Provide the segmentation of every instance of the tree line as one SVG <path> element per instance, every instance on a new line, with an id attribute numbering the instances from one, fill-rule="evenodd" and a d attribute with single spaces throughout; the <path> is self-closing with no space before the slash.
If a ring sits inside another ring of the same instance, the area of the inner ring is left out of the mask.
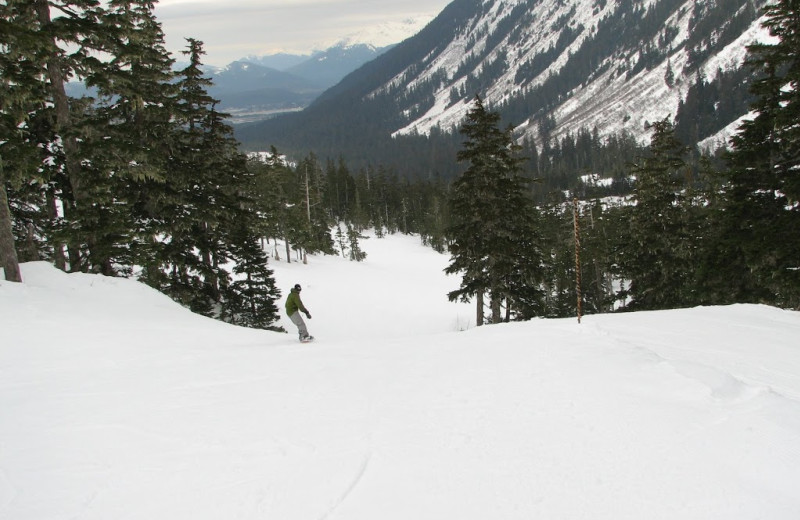
<path id="1" fill-rule="evenodd" d="M 279 294 L 266 257 L 302 262 L 308 253 L 343 254 L 356 261 L 366 258 L 359 244 L 364 229 L 373 228 L 378 236 L 388 233 L 418 233 L 426 244 L 451 257 L 450 272 L 462 274 L 462 285 L 449 297 L 476 301 L 478 323 L 576 314 L 575 279 L 582 272 L 581 301 L 586 312 L 667 308 L 753 301 L 796 308 L 800 305 L 797 101 L 797 6 L 785 0 L 768 9 L 769 26 L 780 43 L 751 47 L 750 65 L 759 72 L 752 85 L 754 119 L 742 125 L 731 151 L 720 157 L 702 157 L 681 144 L 680 137 L 699 130 L 690 126 L 688 101 L 677 119 L 652 122 L 652 142 L 645 148 L 625 134 L 602 140 L 589 129 L 556 141 L 514 143 L 511 130 L 500 128 L 501 117 L 477 98 L 458 135 L 450 136 L 444 150 L 416 135 L 399 139 L 410 160 L 407 171 L 361 163 L 354 170 L 343 156 L 321 159 L 313 153 L 292 161 L 275 148 L 264 154 L 245 156 L 208 91 L 211 82 L 201 73 L 202 42 L 187 39 L 188 66 L 178 71 L 163 47 L 163 35 L 148 1 L 110 1 L 105 8 L 95 1 L 11 0 L 0 6 L 0 90 L 0 249 L 7 279 L 20 279 L 17 261 L 46 260 L 65 270 L 137 277 L 197 312 L 247 326 L 274 328 Z M 456 177 L 415 169 L 413 158 L 422 154 L 449 155 Z M 98 90 L 96 98 L 67 98 L 63 83 L 75 76 Z M 719 92 L 699 78 L 696 94 L 720 100 Z M 574 223 L 581 230 L 579 264 L 576 260 Z"/>
<path id="2" fill-rule="evenodd" d="M 466 172 L 453 185 L 449 198 L 451 222 L 446 231 L 452 261 L 447 271 L 462 274 L 462 284 L 449 298 L 476 301 L 478 324 L 533 317 L 575 315 L 583 303 L 589 311 L 644 310 L 750 302 L 800 309 L 800 128 L 797 123 L 800 105 L 800 20 L 797 1 L 782 0 L 768 7 L 766 26 L 779 43 L 751 45 L 749 65 L 760 72 L 752 85 L 753 117 L 743 123 L 731 141 L 731 148 L 715 161 L 712 157 L 697 158 L 676 136 L 676 125 L 668 118 L 647 125 L 652 135 L 649 147 L 630 162 L 627 168 L 632 190 L 623 199 L 593 198 L 574 203 L 536 204 L 525 184 L 510 126 L 504 131 L 499 129 L 500 114 L 488 111 L 478 97 L 460 132 L 467 138 L 459 158 L 470 163 Z M 577 291 L 584 299 L 576 300 L 575 279 L 585 281 Z M 584 229 L 582 236 L 573 236 L 572 230 Z"/>
<path id="3" fill-rule="evenodd" d="M 188 38 L 185 52 L 190 64 L 174 72 L 174 61 L 164 48 L 164 35 L 152 12 L 154 2 L 144 0 L 99 2 L 95 0 L 9 0 L 0 5 L 0 104 L 0 246 L 6 279 L 21 281 L 17 260 L 46 259 L 62 270 L 127 276 L 134 275 L 195 311 L 233 323 L 271 329 L 278 316 L 275 301 L 279 294 L 259 241 L 259 179 L 232 137 L 232 131 L 207 92 L 210 82 L 201 72 L 202 42 Z M 64 85 L 74 77 L 97 90 L 96 98 L 69 98 Z"/>

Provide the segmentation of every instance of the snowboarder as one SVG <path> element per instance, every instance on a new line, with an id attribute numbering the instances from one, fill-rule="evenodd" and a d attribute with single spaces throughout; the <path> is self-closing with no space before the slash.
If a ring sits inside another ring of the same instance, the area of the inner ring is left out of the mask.
<path id="1" fill-rule="evenodd" d="M 292 322 L 297 326 L 299 334 L 299 338 L 301 342 L 307 342 L 315 339 L 308 332 L 306 325 L 300 313 L 301 311 L 306 315 L 308 319 L 311 319 L 311 315 L 304 305 L 300 297 L 301 288 L 300 284 L 296 284 L 291 290 L 285 305 L 287 314 Z"/>

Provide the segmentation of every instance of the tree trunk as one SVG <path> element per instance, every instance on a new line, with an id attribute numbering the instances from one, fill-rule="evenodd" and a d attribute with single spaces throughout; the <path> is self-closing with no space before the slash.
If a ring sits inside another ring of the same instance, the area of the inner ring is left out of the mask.
<path id="1" fill-rule="evenodd" d="M 62 139 L 65 162 L 65 166 L 73 203 L 78 205 L 86 198 L 80 180 L 81 168 L 78 151 L 77 139 L 73 136 L 64 134 L 65 130 L 70 129 L 72 120 L 69 101 L 65 88 L 65 81 L 57 49 L 58 45 L 54 37 L 50 40 L 53 50 L 47 58 L 47 72 L 55 109 L 56 119 L 55 130 Z M 48 0 L 34 0 L 40 25 L 47 30 L 52 25 Z M 70 245 L 70 270 L 74 271 L 78 269 L 84 270 L 88 269 L 88 264 L 82 264 L 78 250 L 75 246 Z M 90 254 L 94 246 L 95 240 L 88 238 L 87 243 Z M 68 201 L 64 201 L 65 207 Z"/>
<path id="2" fill-rule="evenodd" d="M 492 324 L 502 323 L 501 301 L 499 296 L 492 296 L 490 304 L 492 315 Z"/>
<path id="3" fill-rule="evenodd" d="M 39 252 L 35 242 L 35 230 L 33 224 L 29 223 L 27 227 L 27 231 L 24 252 L 24 261 L 39 261 L 40 259 Z"/>
<path id="4" fill-rule="evenodd" d="M 482 326 L 484 323 L 484 294 L 482 290 L 478 290 L 476 297 L 476 322 L 477 326 Z"/>
<path id="5" fill-rule="evenodd" d="M 64 251 L 64 245 L 59 241 L 53 241 L 53 254 L 55 266 L 62 271 L 66 271 L 66 257 Z M 49 220 L 54 223 L 58 217 L 57 205 L 55 196 L 50 188 L 47 191 L 47 212 Z"/>
<path id="6" fill-rule="evenodd" d="M 5 184 L 5 177 L 2 168 L 2 164 L 0 161 L 0 257 L 1 265 L 5 272 L 5 280 L 15 282 L 22 282 L 21 272 L 20 271 L 13 233 L 13 229 Z"/>

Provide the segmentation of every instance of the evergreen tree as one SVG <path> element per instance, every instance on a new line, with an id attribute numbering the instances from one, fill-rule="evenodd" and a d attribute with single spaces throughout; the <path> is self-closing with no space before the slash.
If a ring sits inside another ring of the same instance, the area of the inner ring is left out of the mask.
<path id="1" fill-rule="evenodd" d="M 488 296 L 493 324 L 502 320 L 501 306 L 504 301 L 508 307 L 538 282 L 540 260 L 539 242 L 534 223 L 534 208 L 527 194 L 526 183 L 520 173 L 521 158 L 514 156 L 519 147 L 513 144 L 510 127 L 504 131 L 498 128 L 499 114 L 487 110 L 478 96 L 460 131 L 467 138 L 457 156 L 458 161 L 469 161 L 468 169 L 453 184 L 449 200 L 451 223 L 447 231 L 450 242 L 451 262 L 445 271 L 450 274 L 462 273 L 461 287 L 448 295 L 451 301 L 458 299 L 466 301 L 476 297 L 478 326 L 484 323 L 484 295 Z"/>
<path id="2" fill-rule="evenodd" d="M 766 8 L 767 19 L 765 24 L 778 43 L 751 45 L 749 63 L 761 71 L 761 78 L 752 85 L 752 92 L 757 98 L 752 107 L 755 118 L 742 124 L 737 135 L 732 140 L 733 149 L 729 157 L 729 181 L 726 191 L 721 223 L 724 230 L 721 243 L 732 267 L 728 270 L 733 280 L 743 280 L 737 284 L 734 300 L 761 302 L 796 307 L 800 306 L 800 132 L 797 122 L 800 117 L 800 4 L 796 0 L 779 0 Z"/>
<path id="3" fill-rule="evenodd" d="M 612 280 L 613 264 L 613 245 L 610 239 L 617 233 L 614 229 L 615 221 L 613 215 L 615 210 L 599 200 L 595 200 L 592 204 L 587 204 L 583 211 L 583 218 L 580 222 L 583 282 L 582 290 L 585 314 L 611 312 L 615 298 Z"/>
<path id="4" fill-rule="evenodd" d="M 702 237 L 702 246 L 698 251 L 699 255 L 695 274 L 696 300 L 692 305 L 723 305 L 742 301 L 741 296 L 750 292 L 751 277 L 743 274 L 746 270 L 732 236 L 726 228 L 727 216 L 723 201 L 725 196 L 726 174 L 718 169 L 709 157 L 702 157 L 699 170 L 702 188 L 698 197 L 705 205 L 693 204 L 691 216 L 692 228 L 696 230 L 696 236 Z"/>
<path id="5" fill-rule="evenodd" d="M 201 72 L 202 42 L 188 39 L 189 65 L 178 74 L 175 120 L 178 126 L 170 136 L 171 153 L 167 163 L 168 174 L 162 180 L 153 180 L 146 198 L 142 199 L 142 214 L 149 214 L 153 256 L 146 258 L 144 280 L 168 294 L 196 312 L 229 319 L 242 309 L 265 308 L 262 303 L 230 300 L 255 296 L 240 283 L 231 291 L 231 274 L 225 266 L 232 263 L 248 283 L 264 283 L 269 276 L 253 248 L 258 239 L 257 187 L 255 178 L 232 136 L 232 129 L 224 121 L 225 116 L 214 109 L 216 102 L 206 91 L 211 82 Z M 269 298 L 269 292 L 257 298 Z M 250 321 L 258 321 L 251 312 Z M 270 320 L 268 311 L 263 319 Z"/>
<path id="6" fill-rule="evenodd" d="M 346 258 L 346 254 L 348 247 L 347 248 L 346 236 L 341 227 L 341 222 L 337 226 L 337 230 L 335 234 L 336 240 L 343 258 Z"/>
<path id="7" fill-rule="evenodd" d="M 274 238 L 279 236 L 278 224 L 279 215 L 282 210 L 281 187 L 282 170 L 286 168 L 285 164 L 278 150 L 272 147 L 270 152 L 262 157 L 254 155 L 248 158 L 247 166 L 253 181 L 253 194 L 254 206 L 259 217 L 254 224 L 256 227 L 254 231 L 261 237 Z"/>
<path id="8" fill-rule="evenodd" d="M 333 243 L 330 233 L 328 214 L 322 205 L 324 194 L 326 190 L 325 181 L 315 156 L 311 153 L 307 158 L 299 163 L 296 169 L 295 176 L 297 186 L 288 191 L 296 194 L 299 199 L 295 203 L 305 212 L 305 217 L 302 222 L 297 222 L 296 245 L 308 253 L 315 253 L 334 254 Z"/>
<path id="9" fill-rule="evenodd" d="M 679 307 L 690 301 L 693 289 L 691 272 L 694 262 L 692 247 L 694 243 L 688 230 L 686 204 L 683 192 L 687 149 L 675 138 L 673 126 L 667 118 L 648 126 L 653 132 L 648 157 L 641 158 L 638 163 L 632 165 L 631 172 L 635 178 L 634 203 L 625 214 L 629 225 L 622 238 L 619 263 L 623 278 L 629 282 L 629 288 L 620 293 L 621 298 L 631 298 L 626 307 L 630 309 L 659 309 Z"/>
<path id="10" fill-rule="evenodd" d="M 431 246 L 436 251 L 441 253 L 445 252 L 446 246 L 445 227 L 449 219 L 447 208 L 447 195 L 444 185 L 440 182 L 430 184 L 425 184 L 422 188 L 427 196 L 423 206 L 422 213 L 418 226 L 418 230 L 422 238 L 424 244 Z"/>
<path id="11" fill-rule="evenodd" d="M 542 211 L 542 227 L 547 248 L 547 260 L 543 266 L 543 276 L 542 283 L 544 295 L 540 302 L 534 301 L 532 305 L 526 306 L 525 311 L 533 316 L 537 315 L 553 318 L 558 318 L 576 315 L 575 276 L 574 229 L 570 208 L 571 204 L 548 204 Z"/>
<path id="12" fill-rule="evenodd" d="M 174 95 L 172 67 L 173 61 L 164 47 L 164 35 L 153 14 L 153 2 L 145 0 L 111 0 L 101 21 L 107 36 L 106 50 L 112 57 L 102 68 L 87 77 L 86 83 L 98 90 L 99 98 L 80 120 L 84 130 L 83 142 L 90 160 L 84 162 L 84 175 L 87 179 L 87 191 L 93 195 L 93 204 L 76 208 L 74 218 L 90 223 L 90 232 L 93 236 L 92 265 L 103 274 L 110 275 L 121 269 L 127 270 L 147 253 L 153 231 L 149 228 L 153 215 L 145 209 L 157 188 L 163 185 L 164 171 L 169 151 Z"/>
<path id="13" fill-rule="evenodd" d="M 282 330 L 274 325 L 279 318 L 279 311 L 275 302 L 280 298 L 281 294 L 275 283 L 273 272 L 268 266 L 267 258 L 256 237 L 252 235 L 246 223 L 239 223 L 233 235 L 232 257 L 237 261 L 232 270 L 236 278 L 227 289 L 221 318 L 231 323 L 247 327 L 274 330 Z"/>
<path id="14" fill-rule="evenodd" d="M 101 224 L 102 217 L 92 209 L 108 207 L 111 194 L 104 183 L 96 182 L 97 168 L 92 159 L 92 151 L 98 151 L 94 137 L 103 138 L 102 130 L 87 128 L 84 124 L 87 104 L 69 100 L 64 85 L 74 75 L 85 78 L 102 73 L 106 64 L 95 55 L 110 51 L 114 30 L 102 24 L 106 11 L 97 0 L 30 0 L 30 7 L 36 11 L 36 30 L 45 42 L 46 50 L 43 58 L 47 72 L 45 80 L 48 100 L 53 110 L 51 140 L 43 148 L 43 162 L 52 163 L 54 196 L 61 203 L 62 213 L 57 221 L 60 225 L 56 227 L 55 244 L 64 241 L 68 249 L 70 270 L 107 271 L 110 267 L 109 257 L 103 243 L 103 232 L 94 228 Z"/>
<path id="15" fill-rule="evenodd" d="M 215 172 L 211 168 L 204 147 L 209 116 L 214 99 L 207 95 L 206 88 L 210 83 L 201 72 L 202 43 L 190 39 L 187 54 L 190 60 L 189 65 L 177 74 L 177 95 L 174 101 L 175 127 L 169 138 L 170 152 L 164 169 L 169 172 L 163 179 L 152 178 L 144 181 L 144 188 L 137 206 L 138 212 L 147 219 L 151 242 L 138 260 L 144 267 L 143 280 L 195 311 L 210 314 L 214 300 L 218 299 L 217 277 L 210 255 L 215 245 L 209 236 L 209 230 L 213 225 L 213 215 L 218 208 L 213 192 Z"/>
<path id="16" fill-rule="evenodd" d="M 359 233 L 353 226 L 352 224 L 348 224 L 348 229 L 347 234 L 350 252 L 349 255 L 350 260 L 358 262 L 363 261 L 367 255 L 360 247 L 359 240 L 367 238 Z"/>
<path id="17" fill-rule="evenodd" d="M 9 0 L 0 6 L 0 264 L 8 281 L 22 281 L 19 268 L 12 210 L 8 195 L 10 189 L 21 190 L 42 181 L 40 169 L 41 155 L 35 129 L 37 116 L 40 121 L 45 113 L 43 109 L 47 95 L 43 80 L 45 73 L 46 41 L 37 29 L 37 16 L 28 0 Z M 34 205 L 44 206 L 44 202 L 39 193 L 34 192 Z"/>

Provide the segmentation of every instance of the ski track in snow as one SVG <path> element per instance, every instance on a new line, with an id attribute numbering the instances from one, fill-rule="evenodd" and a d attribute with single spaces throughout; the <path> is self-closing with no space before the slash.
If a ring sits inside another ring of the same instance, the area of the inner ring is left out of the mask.
<path id="1" fill-rule="evenodd" d="M 371 452 L 365 456 L 363 461 L 357 472 L 350 483 L 341 495 L 327 512 L 318 519 L 321 520 L 326 520 L 332 517 L 336 512 L 339 507 L 355 489 L 364 477 L 370 462 L 372 456 Z"/>

